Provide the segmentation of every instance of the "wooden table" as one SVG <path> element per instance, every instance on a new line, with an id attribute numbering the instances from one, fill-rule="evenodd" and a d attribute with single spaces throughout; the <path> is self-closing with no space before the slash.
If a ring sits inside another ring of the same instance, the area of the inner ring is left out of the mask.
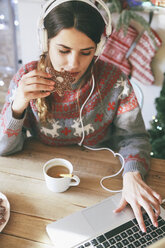
<path id="1" fill-rule="evenodd" d="M 11 215 L 8 223 L 0 235 L 0 248 L 47 248 L 53 247 L 45 230 L 46 225 L 53 221 L 61 218 L 81 209 L 96 203 L 102 200 L 111 194 L 100 187 L 100 180 L 103 176 L 113 174 L 120 168 L 120 164 L 117 158 L 114 158 L 112 154 L 107 151 L 91 151 L 77 146 L 67 147 L 52 147 L 46 146 L 36 141 L 29 139 L 26 143 L 23 151 L 14 155 L 6 157 L 0 157 L 0 191 L 7 196 L 11 206 Z M 46 187 L 42 171 L 43 164 L 48 160 L 57 157 L 68 159 L 71 161 L 74 167 L 74 171 L 81 179 L 80 185 L 76 187 L 72 187 L 67 191 L 63 193 L 54 193 L 48 190 Z M 165 198 L 165 160 L 152 159 L 152 164 L 150 172 L 147 178 L 147 183 L 154 189 L 161 194 L 162 198 Z M 122 176 L 120 175 L 112 179 L 107 180 L 106 185 L 112 189 L 120 189 L 122 186 Z"/>

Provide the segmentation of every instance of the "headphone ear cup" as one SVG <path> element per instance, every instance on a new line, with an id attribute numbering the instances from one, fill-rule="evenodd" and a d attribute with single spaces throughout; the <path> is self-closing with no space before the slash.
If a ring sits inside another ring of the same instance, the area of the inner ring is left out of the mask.
<path id="1" fill-rule="evenodd" d="M 103 34 L 102 34 L 100 42 L 97 44 L 97 47 L 95 52 L 95 56 L 100 56 L 104 49 L 107 39 L 105 35 Z"/>
<path id="2" fill-rule="evenodd" d="M 48 52 L 48 37 L 47 30 L 44 28 L 42 28 L 40 32 L 40 39 L 41 51 L 44 53 Z"/>

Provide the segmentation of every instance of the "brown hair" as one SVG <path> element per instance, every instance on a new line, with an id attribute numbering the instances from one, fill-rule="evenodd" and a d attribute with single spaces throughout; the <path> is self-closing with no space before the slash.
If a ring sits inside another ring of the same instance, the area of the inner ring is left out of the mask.
<path id="1" fill-rule="evenodd" d="M 43 98 L 39 98 L 36 100 L 36 104 L 38 111 L 38 115 L 41 121 L 41 122 L 45 122 L 47 119 L 51 118 L 51 109 L 52 111 L 51 104 L 52 96 L 50 95 L 47 97 Z M 46 72 L 46 68 L 49 66 L 50 62 L 49 57 L 48 59 L 48 55 L 44 54 L 45 55 L 41 55 L 37 65 L 37 70 L 38 70 Z"/>
<path id="2" fill-rule="evenodd" d="M 65 2 L 52 9 L 49 14 L 45 17 L 44 22 L 44 26 L 47 31 L 49 40 L 54 37 L 63 29 L 69 28 L 73 27 L 79 31 L 85 34 L 97 44 L 100 42 L 100 39 L 105 27 L 105 23 L 101 15 L 98 11 L 89 5 L 83 2 L 79 1 L 68 1 L 70 2 Z M 38 109 L 38 114 L 41 121 L 45 121 L 51 117 L 52 106 L 51 105 L 52 99 L 52 95 L 45 98 L 40 98 L 36 100 L 36 104 Z M 38 63 L 38 67 L 37 65 L 38 70 L 46 71 L 46 67 L 51 66 L 51 62 L 49 58 L 48 54 L 42 54 Z M 89 69 L 87 74 L 86 74 L 84 79 L 80 85 L 80 89 L 87 78 L 92 75 Z M 79 92 L 77 95 L 77 100 L 79 100 L 79 97 L 78 98 Z M 78 102 L 79 107 L 79 101 Z"/>

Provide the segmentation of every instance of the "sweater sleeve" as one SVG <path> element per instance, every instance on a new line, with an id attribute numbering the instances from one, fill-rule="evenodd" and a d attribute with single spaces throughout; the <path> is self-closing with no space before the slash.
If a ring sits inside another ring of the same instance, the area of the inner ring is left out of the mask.
<path id="1" fill-rule="evenodd" d="M 25 131 L 23 128 L 23 124 L 25 117 L 26 113 L 22 119 L 15 119 L 12 114 L 12 104 L 18 85 L 18 76 L 21 77 L 20 72 L 24 72 L 22 68 L 13 78 L 10 83 L 4 106 L 0 115 L 0 155 L 3 156 L 11 154 L 19 151 L 22 150 L 23 144 L 26 136 Z"/>
<path id="2" fill-rule="evenodd" d="M 26 136 L 26 131 L 27 129 L 24 124 L 28 114 L 26 113 L 28 112 L 26 109 L 22 119 L 16 119 L 13 117 L 12 108 L 12 103 L 14 99 L 18 86 L 23 75 L 35 69 L 37 65 L 37 61 L 33 61 L 23 66 L 22 66 L 14 76 L 11 81 L 9 87 L 4 106 L 0 115 L 0 155 L 3 156 L 9 155 L 13 153 L 15 153 L 22 150 L 23 146 Z"/>
<path id="3" fill-rule="evenodd" d="M 113 149 L 119 152 L 123 156 L 125 163 L 123 175 L 127 172 L 139 171 L 143 178 L 146 174 L 149 169 L 150 165 L 150 150 L 149 135 L 146 131 L 140 108 L 133 89 L 128 81 L 125 82 L 129 85 L 129 90 L 126 95 L 121 95 L 120 98 L 117 113 L 113 123 Z M 127 92 L 124 88 L 124 91 Z"/>
<path id="4" fill-rule="evenodd" d="M 20 120 L 13 118 L 12 114 L 11 105 L 11 104 L 6 103 L 0 117 L 0 128 L 1 126 L 0 133 L 0 155 L 3 156 L 9 155 L 13 153 L 15 153 L 21 150 L 22 150 L 23 145 L 26 135 L 25 129 L 24 131 L 23 128 L 23 124 L 24 118 Z"/>
<path id="5" fill-rule="evenodd" d="M 18 86 L 23 75 L 36 68 L 37 61 L 33 61 L 29 63 L 21 67 L 11 80 L 6 98 L 6 100 L 4 106 L 0 115 L 0 155 L 3 156 L 11 154 L 19 151 L 22 150 L 25 138 L 26 138 L 26 131 L 23 125 L 27 114 L 25 110 L 24 118 L 20 119 L 16 119 L 13 117 L 12 110 L 12 103 L 14 99 Z"/>

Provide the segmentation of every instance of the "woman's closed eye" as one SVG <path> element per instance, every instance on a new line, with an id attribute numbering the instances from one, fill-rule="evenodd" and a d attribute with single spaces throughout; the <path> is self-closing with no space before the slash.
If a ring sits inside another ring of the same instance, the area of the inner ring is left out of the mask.
<path id="1" fill-rule="evenodd" d="M 65 54 L 69 53 L 71 51 L 69 50 L 59 50 L 60 53 Z"/>
<path id="2" fill-rule="evenodd" d="M 83 52 L 80 53 L 85 56 L 89 56 L 91 53 L 91 51 L 86 51 L 88 52 L 83 51 Z"/>
<path id="3" fill-rule="evenodd" d="M 81 54 L 85 56 L 89 56 L 91 53 L 91 51 L 81 51 Z M 58 51 L 62 54 L 67 54 L 71 52 L 70 50 L 60 50 Z"/>

